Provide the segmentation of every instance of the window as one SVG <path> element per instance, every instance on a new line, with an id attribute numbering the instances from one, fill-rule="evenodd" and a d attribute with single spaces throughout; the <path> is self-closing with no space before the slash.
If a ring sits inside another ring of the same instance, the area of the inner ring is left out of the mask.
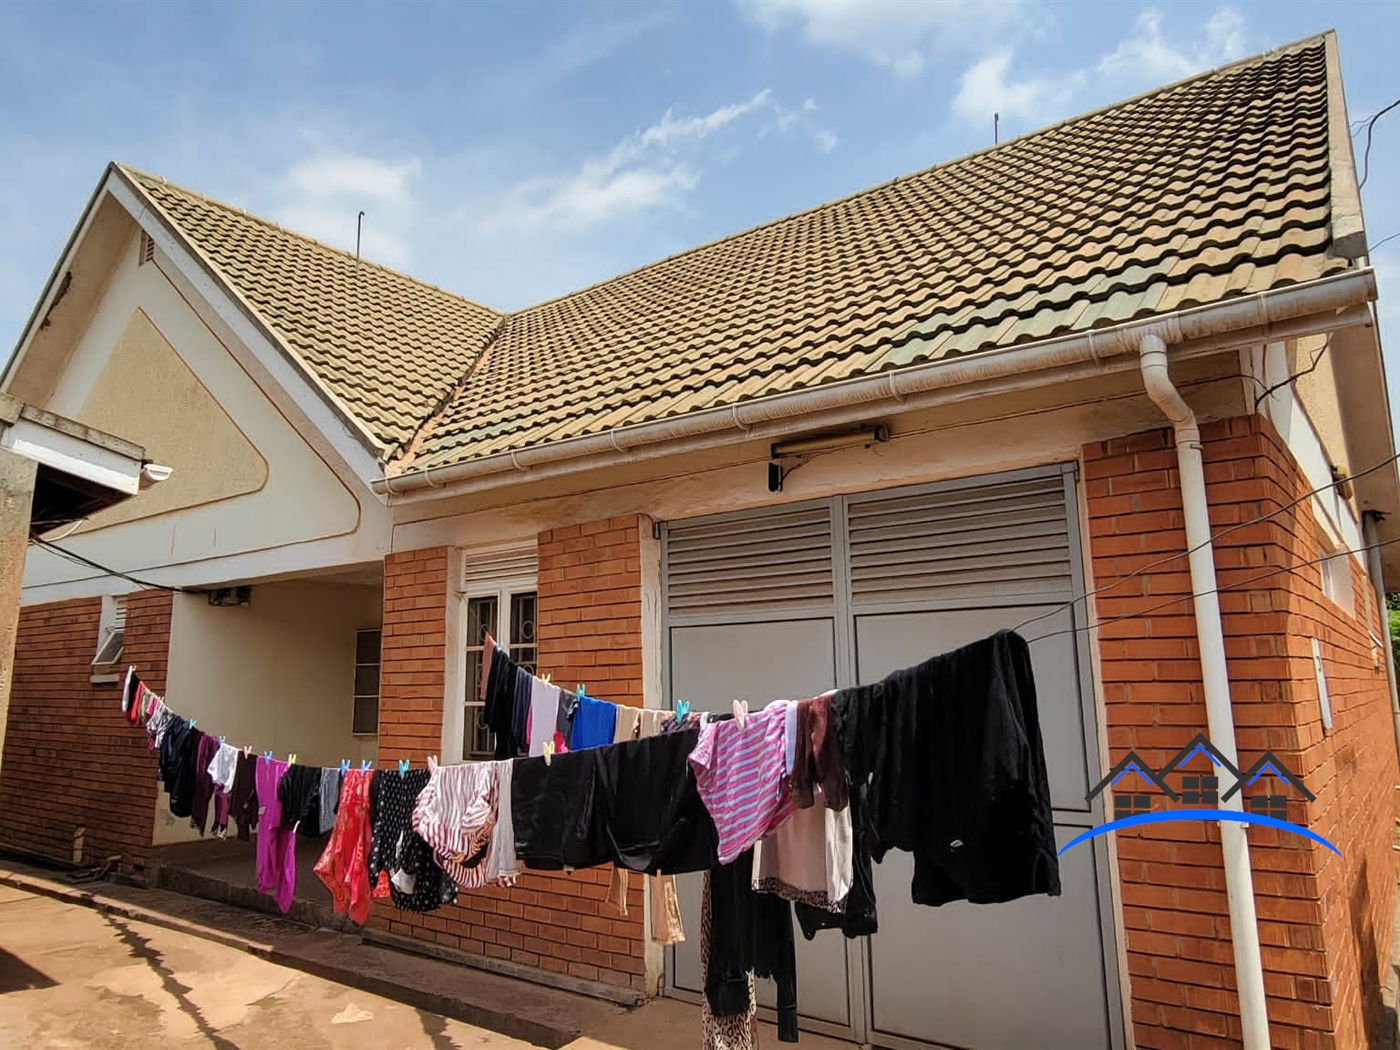
<path id="1" fill-rule="evenodd" d="M 1151 796 L 1147 794 L 1114 793 L 1114 819 L 1122 819 L 1151 811 Z"/>
<path id="2" fill-rule="evenodd" d="M 1285 795 L 1256 795 L 1249 798 L 1249 809 L 1253 813 L 1270 817 L 1280 820 L 1287 820 L 1287 800 Z"/>
<path id="3" fill-rule="evenodd" d="M 1211 775 L 1184 775 L 1182 779 L 1182 803 L 1188 805 L 1217 805 L 1219 781 L 1217 776 Z"/>
<path id="4" fill-rule="evenodd" d="M 1355 614 L 1355 607 L 1351 569 L 1351 557 L 1346 551 L 1346 545 L 1336 538 L 1329 526 L 1319 519 L 1320 542 L 1319 547 L 1321 586 L 1325 595 L 1348 613 Z"/>
<path id="5" fill-rule="evenodd" d="M 378 727 L 381 659 L 381 629 L 357 630 L 356 639 L 352 733 L 356 735 L 376 735 Z"/>
<path id="6" fill-rule="evenodd" d="M 96 683 L 107 683 L 120 680 L 121 671 L 120 664 L 123 656 L 126 609 L 126 596 L 103 596 L 102 609 L 95 655 L 91 663 L 91 682 Z"/>
<path id="7" fill-rule="evenodd" d="M 465 714 L 462 747 L 463 756 L 470 758 L 492 757 L 491 732 L 482 724 L 483 704 L 481 698 L 481 662 L 485 636 L 489 632 L 497 643 L 507 649 L 516 662 L 532 672 L 536 670 L 538 658 L 536 627 L 537 617 L 537 596 L 535 590 L 503 590 L 494 593 L 470 595 L 466 598 L 467 642 Z M 505 618 L 500 615 L 503 608 L 508 612 Z"/>

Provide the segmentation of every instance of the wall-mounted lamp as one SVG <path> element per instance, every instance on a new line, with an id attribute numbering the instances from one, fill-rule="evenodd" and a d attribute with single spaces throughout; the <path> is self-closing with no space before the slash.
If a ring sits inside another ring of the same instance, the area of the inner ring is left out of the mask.
<path id="1" fill-rule="evenodd" d="M 151 462 L 143 463 L 138 486 L 143 490 L 169 479 L 173 472 L 172 467 Z"/>
<path id="2" fill-rule="evenodd" d="M 768 487 L 770 492 L 782 491 L 784 478 L 804 462 L 806 458 L 819 454 L 848 448 L 863 447 L 888 441 L 890 437 L 889 426 L 882 424 L 873 424 L 858 429 L 803 437 L 773 443 L 770 448 L 771 461 L 768 465 Z M 778 460 L 794 459 L 799 462 L 791 466 L 784 466 Z"/>

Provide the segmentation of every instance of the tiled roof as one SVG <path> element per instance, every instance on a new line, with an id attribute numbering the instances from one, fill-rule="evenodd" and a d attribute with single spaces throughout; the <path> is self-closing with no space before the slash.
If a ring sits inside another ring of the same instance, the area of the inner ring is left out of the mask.
<path id="1" fill-rule="evenodd" d="M 1329 252 L 1330 193 L 1327 47 L 1317 37 L 672 257 L 583 290 L 506 316 L 340 252 L 148 176 L 129 173 L 267 324 L 377 440 L 402 452 L 390 472 L 446 464 L 896 368 L 1076 332 L 1325 276 L 1350 265 Z"/>
<path id="2" fill-rule="evenodd" d="M 149 175 L 123 167 L 124 171 L 322 384 L 380 444 L 393 448 L 407 441 L 437 409 L 476 360 L 503 315 L 454 294 L 368 262 Z"/>
<path id="3" fill-rule="evenodd" d="M 1348 265 L 1329 255 L 1329 153 L 1325 43 L 1315 39 L 683 253 L 579 292 L 510 315 L 486 359 L 426 432 L 411 466 L 434 466 L 918 363 L 1079 331 L 1323 276 Z"/>

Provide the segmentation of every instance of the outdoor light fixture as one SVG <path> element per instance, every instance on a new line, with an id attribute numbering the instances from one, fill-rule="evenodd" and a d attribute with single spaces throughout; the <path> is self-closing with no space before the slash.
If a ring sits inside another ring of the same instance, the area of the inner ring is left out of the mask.
<path id="1" fill-rule="evenodd" d="M 768 488 L 770 492 L 781 491 L 785 477 L 798 467 L 807 457 L 848 448 L 863 447 L 888 441 L 890 437 L 889 428 L 884 424 L 872 424 L 858 429 L 815 435 L 772 443 L 770 450 L 771 461 L 768 465 Z M 778 460 L 795 459 L 797 463 L 786 467 Z"/>
<path id="2" fill-rule="evenodd" d="M 173 474 L 173 467 L 150 462 L 142 464 L 139 483 L 140 488 L 144 490 L 155 484 L 165 481 Z"/>

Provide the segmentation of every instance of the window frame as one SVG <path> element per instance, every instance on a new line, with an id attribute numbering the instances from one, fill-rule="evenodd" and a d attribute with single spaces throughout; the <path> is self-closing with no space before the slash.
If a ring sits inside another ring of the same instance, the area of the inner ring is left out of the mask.
<path id="1" fill-rule="evenodd" d="M 353 664 L 354 672 L 352 687 L 351 735 L 358 738 L 377 737 L 379 709 L 382 695 L 382 652 L 383 638 L 382 625 L 355 629 L 355 648 Z M 361 701 L 373 699 L 375 710 L 375 728 L 371 731 L 363 731 L 355 729 Z M 378 668 L 377 687 L 375 694 L 359 693 L 359 668 L 371 666 Z M 374 663 L 360 661 L 360 638 L 367 634 L 379 634 L 379 645 Z"/>
<path id="2" fill-rule="evenodd" d="M 537 661 L 539 654 L 539 604 L 536 544 L 532 542 L 456 551 L 459 562 L 455 572 L 455 652 L 458 663 L 456 681 L 449 681 L 444 699 L 444 717 L 440 749 L 443 762 L 473 761 L 491 757 L 489 752 L 466 749 L 467 727 L 473 724 L 483 706 L 473 682 L 470 663 L 481 660 L 482 646 L 471 635 L 471 604 L 474 600 L 494 599 L 496 604 L 495 629 L 490 632 L 499 645 L 514 652 L 521 644 L 533 644 Z M 534 642 L 526 643 L 512 637 L 512 598 L 531 595 L 535 602 Z"/>

